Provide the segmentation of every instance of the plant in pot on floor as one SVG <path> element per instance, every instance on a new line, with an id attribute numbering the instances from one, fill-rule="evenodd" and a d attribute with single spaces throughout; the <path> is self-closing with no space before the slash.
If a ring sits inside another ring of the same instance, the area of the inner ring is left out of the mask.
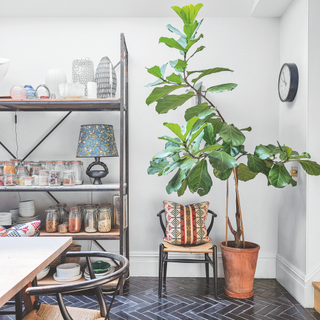
<path id="1" fill-rule="evenodd" d="M 165 149 L 157 153 L 153 158 L 148 169 L 148 174 L 173 175 L 166 188 L 167 193 L 177 192 L 178 196 L 182 196 L 188 187 L 192 193 L 198 193 L 200 197 L 208 194 L 212 185 L 212 175 L 218 179 L 228 181 L 229 177 L 233 175 L 235 185 L 236 215 L 236 228 L 233 227 L 227 214 L 226 223 L 234 237 L 234 241 L 226 241 L 221 243 L 221 249 L 223 261 L 225 278 L 225 291 L 230 296 L 238 298 L 247 298 L 253 296 L 253 283 L 259 248 L 257 244 L 246 242 L 244 236 L 239 191 L 239 180 L 248 181 L 255 178 L 259 173 L 265 175 L 268 184 L 277 188 L 282 188 L 288 185 L 296 186 L 297 182 L 291 177 L 284 164 L 296 160 L 309 175 L 320 175 L 320 167 L 317 163 L 309 160 L 310 156 L 307 152 L 301 153 L 294 151 L 289 147 L 280 143 L 256 146 L 253 152 L 249 152 L 245 147 L 245 133 L 251 131 L 251 127 L 240 129 L 225 119 L 220 111 L 208 97 L 208 93 L 215 93 L 231 91 L 238 86 L 234 83 L 226 83 L 212 86 L 206 83 L 206 90 L 201 90 L 204 81 L 208 76 L 222 72 L 232 72 L 229 68 L 217 67 L 199 70 L 189 69 L 190 60 L 195 58 L 205 47 L 197 44 L 204 36 L 198 32 L 203 20 L 196 21 L 197 14 L 203 5 L 200 3 L 196 5 L 191 4 L 183 7 L 173 6 L 172 8 L 183 21 L 183 32 L 168 24 L 167 29 L 174 34 L 177 39 L 165 37 L 161 37 L 159 42 L 164 44 L 180 53 L 180 58 L 165 63 L 161 67 L 156 65 L 146 70 L 158 79 L 147 87 L 155 87 L 146 100 L 147 106 L 156 102 L 156 110 L 160 115 L 176 109 L 195 96 L 201 97 L 201 102 L 185 110 L 185 119 L 186 123 L 182 125 L 167 122 L 163 123 L 175 136 L 163 136 L 158 138 L 166 141 Z M 168 65 L 174 70 L 166 73 Z M 229 187 L 227 181 L 227 196 Z"/>

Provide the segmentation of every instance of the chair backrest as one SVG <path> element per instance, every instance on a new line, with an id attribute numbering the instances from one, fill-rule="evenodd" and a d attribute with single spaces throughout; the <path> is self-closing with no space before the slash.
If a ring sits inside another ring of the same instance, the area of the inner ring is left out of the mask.
<path id="1" fill-rule="evenodd" d="M 166 235 L 165 215 L 164 217 L 165 210 L 163 209 L 157 213 L 157 215 L 159 218 L 161 227 L 164 234 L 164 238 Z M 211 214 L 211 218 L 210 223 L 207 229 L 207 235 L 209 236 L 210 233 L 214 223 L 214 218 L 217 217 L 217 214 L 213 212 L 213 211 L 209 209 L 208 212 L 209 213 Z M 209 215 L 208 216 L 209 218 Z"/>
<path id="2" fill-rule="evenodd" d="M 102 317 L 108 316 L 115 295 L 118 289 L 120 282 L 128 271 L 129 267 L 129 262 L 127 258 L 121 255 L 106 252 L 85 251 L 81 252 L 66 252 L 66 257 L 85 257 L 86 259 L 91 280 L 75 283 L 60 285 L 54 285 L 38 287 L 31 287 L 26 290 L 27 295 L 50 295 L 55 294 L 58 300 L 62 300 L 62 293 L 69 293 L 82 291 L 92 289 L 95 291 L 100 307 L 100 313 Z M 119 269 L 112 273 L 97 279 L 94 274 L 90 259 L 91 257 L 108 258 L 115 262 L 119 267 Z M 113 281 L 119 279 L 116 289 L 108 310 L 107 309 L 106 303 L 100 286 Z M 65 308 L 60 306 L 60 310 L 62 313 L 66 313 Z"/>

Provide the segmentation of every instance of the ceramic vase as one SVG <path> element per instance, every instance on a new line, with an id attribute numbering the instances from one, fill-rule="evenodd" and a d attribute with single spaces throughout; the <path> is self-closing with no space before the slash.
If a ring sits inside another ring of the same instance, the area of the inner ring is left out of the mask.
<path id="1" fill-rule="evenodd" d="M 100 61 L 96 70 L 95 79 L 96 84 L 97 82 L 97 96 L 98 98 L 102 98 L 115 97 L 117 84 L 117 80 L 115 71 L 113 66 L 109 58 L 107 57 L 103 57 Z"/>
<path id="2" fill-rule="evenodd" d="M 51 94 L 50 98 L 62 99 L 60 98 L 62 98 L 59 92 L 59 84 L 67 82 L 67 78 L 65 73 L 64 71 L 60 69 L 52 68 L 47 71 L 45 78 L 45 83 L 49 90 Z"/>

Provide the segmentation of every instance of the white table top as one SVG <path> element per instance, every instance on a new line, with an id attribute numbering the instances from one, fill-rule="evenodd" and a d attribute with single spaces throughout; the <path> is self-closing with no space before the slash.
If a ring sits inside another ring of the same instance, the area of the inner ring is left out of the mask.
<path id="1" fill-rule="evenodd" d="M 0 239 L 0 308 L 26 285 L 34 279 L 38 273 L 42 270 L 49 264 L 72 243 L 72 237 L 63 237 L 59 238 L 55 237 L 5 237 Z"/>

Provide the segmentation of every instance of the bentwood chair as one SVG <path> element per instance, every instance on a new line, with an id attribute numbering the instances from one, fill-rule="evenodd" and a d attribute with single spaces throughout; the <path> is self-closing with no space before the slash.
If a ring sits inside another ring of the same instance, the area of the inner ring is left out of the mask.
<path id="1" fill-rule="evenodd" d="M 87 264 L 91 280 L 81 282 L 62 285 L 58 285 L 37 287 L 31 287 L 26 290 L 26 295 L 36 295 L 40 296 L 47 295 L 55 295 L 59 305 L 50 305 L 35 303 L 36 309 L 31 311 L 23 320 L 81 320 L 108 320 L 111 307 L 120 284 L 128 271 L 129 265 L 128 259 L 123 256 L 111 253 L 103 252 L 97 252 L 89 251 L 87 252 L 67 252 L 65 256 L 72 257 L 85 257 Z M 81 292 L 82 291 L 93 289 L 96 295 L 99 304 L 100 310 L 93 310 L 71 307 L 66 307 L 63 301 L 62 294 L 70 294 L 74 292 Z M 90 258 L 92 257 L 109 258 L 119 264 L 119 269 L 112 273 L 103 277 L 95 278 Z M 116 287 L 108 308 L 100 286 L 115 280 L 118 280 Z"/>
<path id="2" fill-rule="evenodd" d="M 186 263 L 204 263 L 207 283 L 209 283 L 209 265 L 211 265 L 213 269 L 214 289 L 214 295 L 217 300 L 217 246 L 209 242 L 197 245 L 174 245 L 165 241 L 160 244 L 159 253 L 159 267 L 158 290 L 158 295 L 160 299 L 162 296 L 162 292 L 163 286 L 166 282 L 167 268 L 167 262 Z M 184 254 L 189 253 L 200 254 L 204 254 L 204 259 L 169 259 L 169 253 L 175 253 L 173 254 L 182 253 Z M 165 237 L 166 235 L 166 227 L 164 223 L 165 219 L 165 211 L 163 208 L 157 215 L 160 220 L 160 224 Z M 213 211 L 209 210 L 207 212 L 211 214 L 211 218 L 209 226 L 207 229 L 207 233 L 208 237 L 214 223 L 214 219 L 217 215 Z M 209 255 L 209 254 L 212 254 L 212 260 Z"/>

